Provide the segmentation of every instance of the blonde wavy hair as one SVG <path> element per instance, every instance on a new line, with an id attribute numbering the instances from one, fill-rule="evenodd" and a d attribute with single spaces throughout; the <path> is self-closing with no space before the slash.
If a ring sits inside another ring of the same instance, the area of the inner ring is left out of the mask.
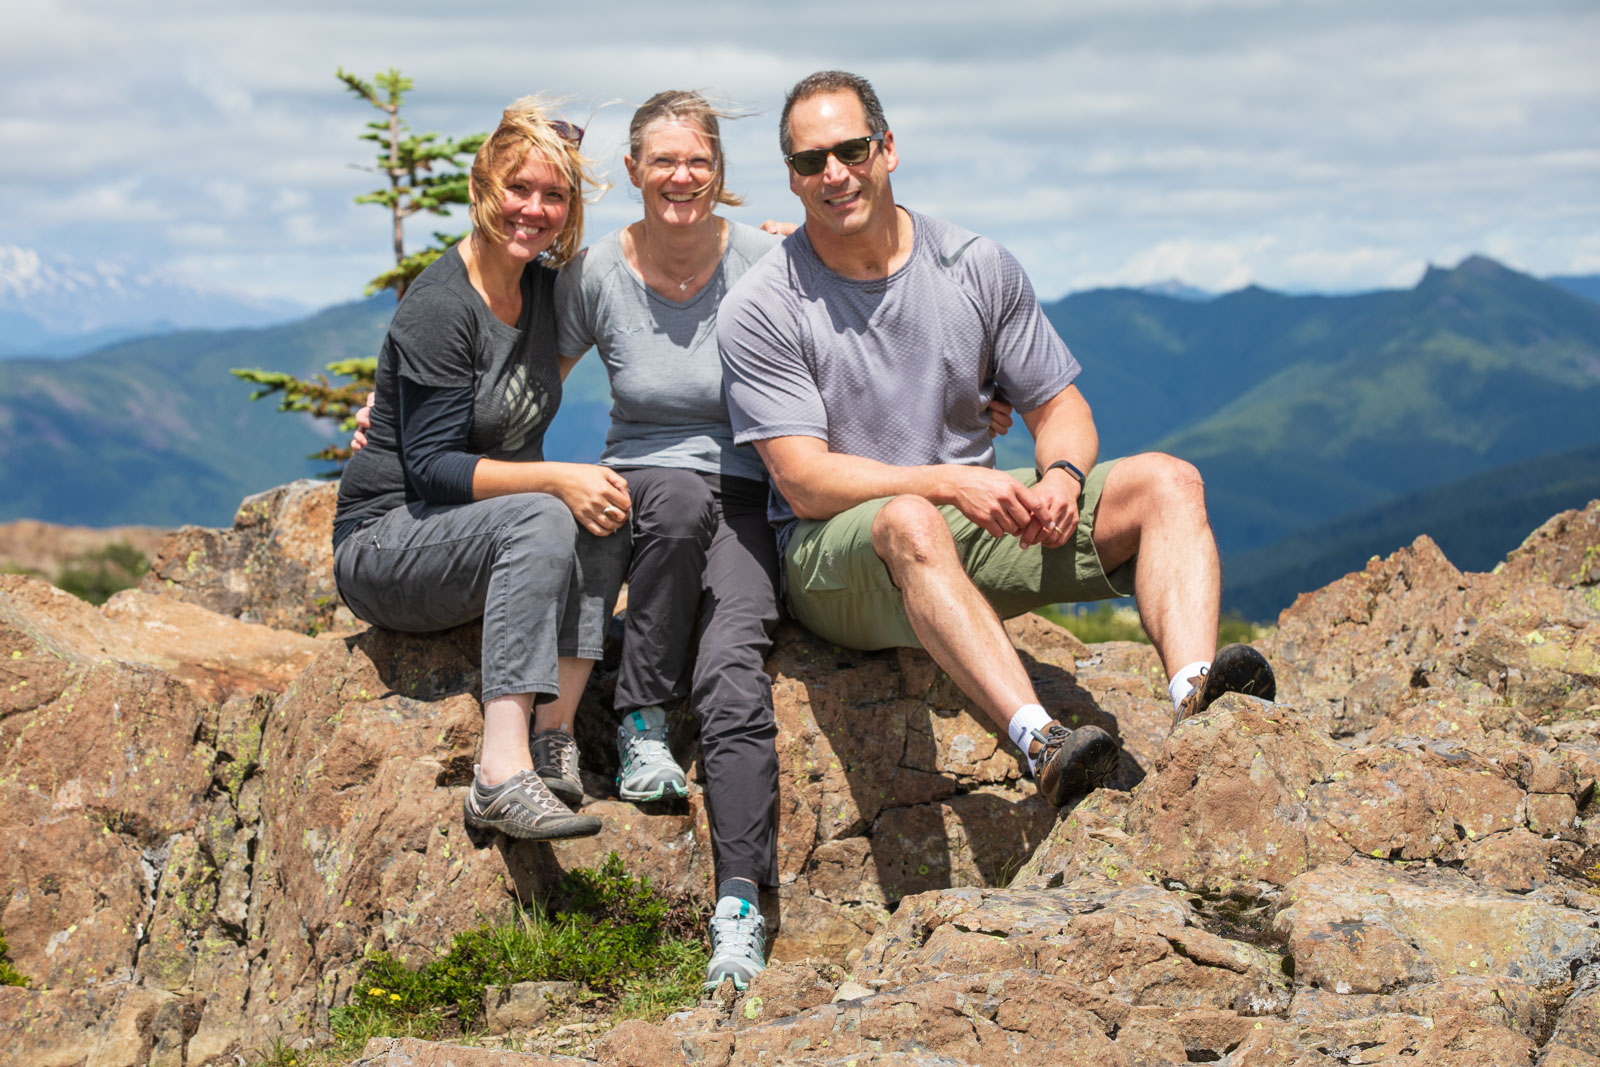
<path id="1" fill-rule="evenodd" d="M 610 186 L 594 172 L 595 161 L 581 154 L 580 145 L 560 131 L 578 129 L 550 116 L 559 101 L 543 95 L 527 95 L 516 100 L 505 109 L 499 124 L 476 153 L 470 172 L 472 200 L 470 212 L 477 238 L 500 245 L 506 242 L 501 223 L 501 209 L 506 193 L 506 183 L 524 164 L 531 153 L 537 152 L 564 172 L 572 192 L 564 228 L 542 258 L 549 265 L 558 269 L 571 261 L 581 248 L 585 204 L 600 197 Z"/>

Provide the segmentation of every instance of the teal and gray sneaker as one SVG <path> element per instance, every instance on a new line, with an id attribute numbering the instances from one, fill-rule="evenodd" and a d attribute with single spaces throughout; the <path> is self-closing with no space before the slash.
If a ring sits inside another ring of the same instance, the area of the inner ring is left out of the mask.
<path id="1" fill-rule="evenodd" d="M 617 782 L 621 798 L 628 801 L 655 801 L 670 797 L 688 797 L 686 775 L 668 750 L 665 711 L 658 706 L 647 706 L 626 714 L 618 728 L 617 737 L 620 766 Z"/>
<path id="2" fill-rule="evenodd" d="M 705 989 L 714 990 L 726 979 L 731 979 L 738 990 L 746 990 L 753 978 L 764 970 L 765 922 L 759 908 L 735 896 L 724 896 L 719 899 L 710 922 L 712 955 L 707 966 Z"/>

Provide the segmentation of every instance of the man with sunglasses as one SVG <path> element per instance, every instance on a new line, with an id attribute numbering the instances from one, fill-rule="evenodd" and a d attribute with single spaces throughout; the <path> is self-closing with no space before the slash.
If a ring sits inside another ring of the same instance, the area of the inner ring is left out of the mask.
<path id="1" fill-rule="evenodd" d="M 1166 667 L 1177 720 L 1199 712 L 1227 690 L 1274 697 L 1272 670 L 1256 650 L 1237 644 L 1215 649 L 1221 572 L 1198 473 L 1181 459 L 1152 453 L 1097 464 L 1098 436 L 1089 406 L 1073 382 L 1081 368 L 1049 324 L 1018 261 L 992 241 L 895 204 L 890 179 L 899 155 L 874 90 L 857 75 L 832 70 L 806 77 L 789 92 L 779 124 L 791 188 L 805 206 L 805 224 L 741 278 L 720 308 L 718 336 L 736 442 L 756 445 L 775 485 L 769 516 L 779 528 L 788 603 L 796 619 L 831 642 L 860 649 L 922 647 L 1025 753 L 1043 795 L 1056 806 L 1099 785 L 1117 768 L 1117 743 L 1097 726 L 1067 729 L 1043 709 L 1000 620 L 1046 604 L 1138 594 L 1141 618 Z M 996 471 L 987 410 L 998 389 L 1021 414 L 1036 441 L 1036 471 Z"/>

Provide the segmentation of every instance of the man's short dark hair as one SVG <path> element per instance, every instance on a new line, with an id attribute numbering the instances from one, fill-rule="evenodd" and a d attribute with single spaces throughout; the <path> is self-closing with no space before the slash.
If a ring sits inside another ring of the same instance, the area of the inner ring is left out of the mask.
<path id="1" fill-rule="evenodd" d="M 790 125 L 790 114 L 795 105 L 814 96 L 846 91 L 853 93 L 861 103 L 871 135 L 886 132 L 888 128 L 881 103 L 869 82 L 857 74 L 834 70 L 814 73 L 799 81 L 786 95 L 780 119 L 779 135 L 782 154 L 786 157 L 794 151 Z"/>

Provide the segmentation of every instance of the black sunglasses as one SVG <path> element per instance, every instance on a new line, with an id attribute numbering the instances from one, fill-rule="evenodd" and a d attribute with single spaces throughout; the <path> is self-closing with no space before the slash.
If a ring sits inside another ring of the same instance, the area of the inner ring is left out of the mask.
<path id="1" fill-rule="evenodd" d="M 860 165 L 870 157 L 872 142 L 882 142 L 884 135 L 882 132 L 843 141 L 829 147 L 804 150 L 783 157 L 798 176 L 814 176 L 825 168 L 828 155 L 832 155 L 846 166 Z"/>

